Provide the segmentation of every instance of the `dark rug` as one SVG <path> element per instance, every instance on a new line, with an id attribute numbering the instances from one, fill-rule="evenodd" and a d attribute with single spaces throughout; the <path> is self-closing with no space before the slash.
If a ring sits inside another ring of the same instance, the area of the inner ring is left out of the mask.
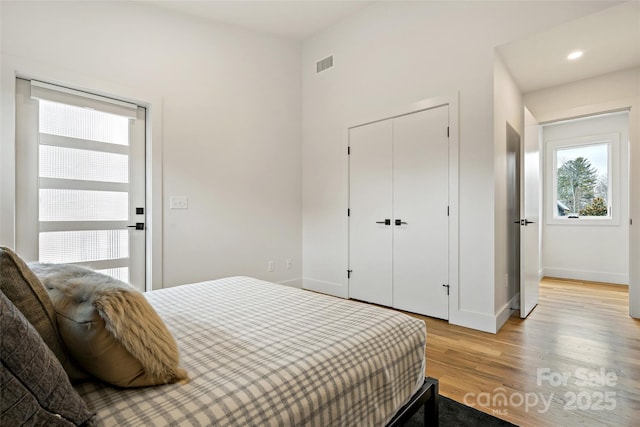
<path id="1" fill-rule="evenodd" d="M 452 400 L 443 396 L 439 396 L 439 427 L 505 427 L 516 426 L 513 424 L 465 405 Z M 423 421 L 424 407 L 421 407 L 417 413 L 405 424 L 405 427 L 414 427 L 423 426 Z"/>

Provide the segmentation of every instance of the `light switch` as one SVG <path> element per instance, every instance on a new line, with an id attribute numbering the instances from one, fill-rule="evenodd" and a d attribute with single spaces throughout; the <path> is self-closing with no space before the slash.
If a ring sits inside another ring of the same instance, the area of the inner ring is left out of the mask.
<path id="1" fill-rule="evenodd" d="M 185 196 L 171 196 L 170 199 L 170 209 L 188 209 L 188 198 Z"/>

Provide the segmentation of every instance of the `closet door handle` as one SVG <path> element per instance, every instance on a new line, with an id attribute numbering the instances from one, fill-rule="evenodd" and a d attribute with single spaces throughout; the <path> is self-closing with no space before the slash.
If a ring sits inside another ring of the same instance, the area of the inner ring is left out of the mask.
<path id="1" fill-rule="evenodd" d="M 406 222 L 405 222 L 400 219 L 396 219 L 395 222 L 395 224 L 396 226 L 405 225 L 408 223 Z"/>
<path id="2" fill-rule="evenodd" d="M 376 224 L 378 224 L 391 225 L 391 221 L 390 219 L 386 219 L 383 221 L 376 221 Z"/>

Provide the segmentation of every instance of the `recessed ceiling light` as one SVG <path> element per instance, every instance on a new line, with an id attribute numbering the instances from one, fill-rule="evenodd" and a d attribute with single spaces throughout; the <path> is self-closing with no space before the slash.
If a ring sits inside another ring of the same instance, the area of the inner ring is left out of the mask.
<path id="1" fill-rule="evenodd" d="M 570 53 L 567 57 L 568 60 L 575 60 L 583 56 L 583 51 L 577 50 L 579 51 L 574 51 Z"/>

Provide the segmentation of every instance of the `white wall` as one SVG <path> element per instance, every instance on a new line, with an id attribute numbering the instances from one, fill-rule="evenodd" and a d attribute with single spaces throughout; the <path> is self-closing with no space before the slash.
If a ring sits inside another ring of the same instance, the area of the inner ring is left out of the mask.
<path id="1" fill-rule="evenodd" d="M 524 99 L 525 104 L 540 122 L 545 122 L 631 107 L 629 115 L 629 172 L 630 176 L 629 197 L 629 216 L 635 223 L 627 228 L 629 248 L 629 280 L 630 314 L 635 317 L 640 317 L 640 227 L 636 224 L 640 222 L 640 145 L 640 68 L 636 68 L 612 73 L 602 76 L 525 94 Z"/>
<path id="2" fill-rule="evenodd" d="M 340 291 L 347 286 L 347 188 L 346 125 L 361 117 L 372 117 L 381 112 L 404 107 L 419 100 L 459 92 L 460 153 L 459 292 L 458 312 L 450 313 L 452 322 L 489 331 L 497 330 L 495 258 L 507 255 L 495 252 L 495 190 L 493 100 L 494 47 L 609 6 L 606 2 L 534 2 L 386 2 L 376 3 L 307 41 L 303 44 L 303 237 L 304 281 Z M 333 53 L 335 67 L 319 75 L 315 73 L 315 62 Z"/>
<path id="3" fill-rule="evenodd" d="M 497 51 L 496 52 L 494 67 L 494 103 L 495 197 L 495 261 L 495 311 L 500 317 L 500 327 L 510 315 L 511 301 L 519 292 L 519 277 L 509 277 L 507 282 L 504 277 L 509 273 L 509 262 L 508 246 L 509 228 L 513 230 L 514 224 L 510 221 L 507 188 L 507 149 L 506 126 L 507 122 L 521 136 L 522 152 L 524 156 L 524 108 L 520 91 Z"/>
<path id="4" fill-rule="evenodd" d="M 545 182 L 545 221 L 543 222 L 542 259 L 544 276 L 624 284 L 628 283 L 629 248 L 628 181 L 628 121 L 626 113 L 588 118 L 543 126 L 543 137 L 545 153 Z M 588 136 L 614 133 L 620 135 L 619 163 L 612 163 L 617 167 L 611 172 L 621 194 L 621 200 L 613 200 L 617 223 L 605 225 L 583 224 L 549 224 L 549 205 L 552 201 L 550 171 L 548 142 L 572 139 Z"/>
<path id="5" fill-rule="evenodd" d="M 162 282 L 167 286 L 237 274 L 250 275 L 278 282 L 301 281 L 301 100 L 300 46 L 297 42 L 216 24 L 139 3 L 111 2 L 4 2 L 0 3 L 2 14 L 2 60 L 19 58 L 24 67 L 17 72 L 34 73 L 46 80 L 48 76 L 46 70 L 55 69 L 58 82 L 75 86 L 80 84 L 74 76 L 80 75 L 135 91 L 140 90 L 161 101 L 152 108 L 152 120 L 162 120 L 162 126 L 153 137 L 162 139 L 162 163 L 154 162 L 153 168 L 162 168 L 161 187 L 154 188 L 156 199 L 162 199 Z M 189 210 L 168 210 L 170 195 L 185 195 L 189 201 Z M 11 154 L 11 139 L 3 136 L 3 154 Z M 267 262 L 274 259 L 276 272 L 267 273 Z M 292 258 L 294 268 L 286 270 L 286 258 Z M 12 245 L 4 232 L 2 243 Z M 12 208 L 5 197 L 3 210 Z M 3 93 L 3 103 L 13 95 Z M 9 115 L 3 108 L 3 124 Z M 153 287 L 159 287 L 161 280 L 156 280 Z"/>

